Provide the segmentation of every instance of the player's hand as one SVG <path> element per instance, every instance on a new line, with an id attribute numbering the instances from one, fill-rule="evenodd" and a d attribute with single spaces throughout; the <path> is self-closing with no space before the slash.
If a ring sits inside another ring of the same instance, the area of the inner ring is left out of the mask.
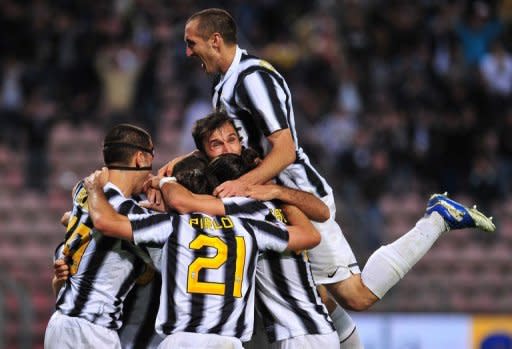
<path id="1" fill-rule="evenodd" d="M 149 188 L 146 192 L 147 200 L 146 200 L 139 202 L 140 206 L 145 208 L 161 212 L 165 212 L 167 211 L 167 207 L 165 201 L 162 196 L 161 192 L 159 189 Z M 155 176 L 155 178 L 159 178 L 157 177 Z"/>
<path id="2" fill-rule="evenodd" d="M 57 281 L 65 281 L 68 279 L 69 275 L 69 265 L 62 259 L 57 259 L 54 263 L 53 268 L 54 266 L 54 274 Z"/>
<path id="3" fill-rule="evenodd" d="M 247 189 L 248 185 L 244 182 L 239 179 L 236 180 L 228 181 L 223 183 L 216 187 L 212 194 L 220 198 L 223 198 L 235 196 L 245 196 Z"/>
<path id="4" fill-rule="evenodd" d="M 139 206 L 141 207 L 155 211 L 162 212 L 166 212 L 168 211 L 168 207 L 163 200 L 158 203 L 152 203 L 147 200 L 143 200 L 138 203 Z"/>
<path id="5" fill-rule="evenodd" d="M 247 187 L 245 192 L 245 196 L 261 201 L 268 201 L 279 198 L 280 188 L 278 185 L 251 185 Z"/>
<path id="6" fill-rule="evenodd" d="M 67 227 L 69 220 L 71 216 L 71 211 L 65 211 L 60 220 L 60 223 L 65 227 Z"/>
<path id="7" fill-rule="evenodd" d="M 150 175 L 143 185 L 143 191 L 148 195 L 148 199 L 151 201 L 154 201 L 150 199 L 148 193 L 151 190 L 149 189 L 154 189 L 159 191 L 159 183 L 161 179 L 163 176 L 158 175 L 156 176 Z"/>
<path id="8" fill-rule="evenodd" d="M 166 164 L 161 168 L 158 171 L 158 176 L 162 177 L 165 176 L 172 176 L 174 167 L 176 163 L 180 162 L 182 160 L 187 157 L 195 154 L 200 152 L 199 150 L 196 150 L 184 155 L 176 157 L 177 158 L 173 159 Z"/>
<path id="9" fill-rule="evenodd" d="M 108 181 L 109 177 L 109 173 L 108 168 L 104 167 L 100 170 L 97 170 L 91 174 L 85 179 L 84 183 L 87 190 L 88 191 L 99 189 L 102 189 L 104 186 Z"/>

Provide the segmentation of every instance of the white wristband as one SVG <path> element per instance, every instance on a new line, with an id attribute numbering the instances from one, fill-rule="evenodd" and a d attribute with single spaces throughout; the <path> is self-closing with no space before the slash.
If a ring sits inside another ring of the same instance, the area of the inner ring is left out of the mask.
<path id="1" fill-rule="evenodd" d="M 177 182 L 177 181 L 176 177 L 172 176 L 170 177 L 162 177 L 159 182 L 159 188 L 161 189 L 164 184 L 172 182 Z"/>

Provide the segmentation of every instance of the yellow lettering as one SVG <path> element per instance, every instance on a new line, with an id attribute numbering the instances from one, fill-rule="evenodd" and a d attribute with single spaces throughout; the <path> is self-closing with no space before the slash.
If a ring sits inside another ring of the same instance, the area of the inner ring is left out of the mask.
<path id="1" fill-rule="evenodd" d="M 197 218 L 190 218 L 189 221 L 189 225 L 193 227 L 196 226 L 200 225 L 199 224 L 199 219 Z"/>
<path id="2" fill-rule="evenodd" d="M 203 218 L 204 222 L 204 229 L 212 229 L 213 224 L 212 219 L 208 217 L 205 217 Z"/>
<path id="3" fill-rule="evenodd" d="M 222 218 L 221 216 L 221 221 L 222 225 L 225 229 L 229 229 L 234 227 L 234 224 L 230 217 L 223 216 Z"/>

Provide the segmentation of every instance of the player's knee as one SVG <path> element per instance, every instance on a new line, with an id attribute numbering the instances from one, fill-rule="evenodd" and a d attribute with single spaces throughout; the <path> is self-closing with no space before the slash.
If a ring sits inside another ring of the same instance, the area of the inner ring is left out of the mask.
<path id="1" fill-rule="evenodd" d="M 329 292 L 333 295 L 338 303 L 345 308 L 354 311 L 363 311 L 369 309 L 378 299 L 363 283 L 359 275 L 354 275 L 350 278 L 343 281 L 337 285 L 329 285 L 328 288 Z"/>
<path id="2" fill-rule="evenodd" d="M 349 309 L 355 311 L 364 311 L 369 309 L 374 303 L 374 302 L 371 298 L 360 296 L 358 296 L 347 300 L 348 306 Z"/>

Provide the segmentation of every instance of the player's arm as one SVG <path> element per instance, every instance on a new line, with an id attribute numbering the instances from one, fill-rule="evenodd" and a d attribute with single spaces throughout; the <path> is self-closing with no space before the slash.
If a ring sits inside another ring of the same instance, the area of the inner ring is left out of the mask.
<path id="1" fill-rule="evenodd" d="M 288 102 L 291 97 L 288 90 L 285 90 L 272 74 L 267 71 L 259 70 L 245 76 L 235 92 L 238 101 L 241 107 L 247 110 L 251 115 L 255 123 L 266 136 L 271 146 L 271 150 L 257 167 L 235 181 L 222 183 L 213 195 L 224 197 L 233 196 L 235 188 L 255 184 L 262 184 L 275 177 L 296 160 L 296 148 L 287 119 L 289 112 L 287 108 Z M 266 68 L 272 70 L 270 66 Z"/>
<path id="2" fill-rule="evenodd" d="M 104 194 L 103 188 L 108 178 L 108 170 L 104 169 L 100 171 L 96 171 L 86 178 L 84 182 L 88 195 L 87 202 L 88 204 L 89 214 L 93 222 L 94 227 L 105 235 L 132 241 L 133 239 L 133 235 L 131 223 L 127 217 L 116 212 L 107 200 Z"/>
<path id="3" fill-rule="evenodd" d="M 195 150 L 187 154 L 179 156 L 171 160 L 163 166 L 158 170 L 158 176 L 162 177 L 163 176 L 171 176 L 173 172 L 173 169 L 175 165 L 176 164 L 185 158 L 186 158 L 199 152 L 198 150 Z"/>
<path id="4" fill-rule="evenodd" d="M 263 158 L 261 162 L 256 168 L 240 177 L 240 180 L 248 184 L 262 184 L 274 178 L 287 167 L 294 162 L 296 158 L 295 145 L 289 128 L 276 131 L 267 137 L 267 138 L 272 147 L 271 151 Z"/>
<path id="5" fill-rule="evenodd" d="M 264 201 L 268 201 L 277 199 L 284 203 L 296 206 L 310 219 L 315 221 L 322 222 L 326 221 L 330 216 L 330 212 L 328 206 L 321 200 L 312 194 L 304 191 L 298 190 L 275 184 L 267 184 L 263 185 L 253 185 L 248 187 L 245 195 L 257 200 Z"/>
<path id="6" fill-rule="evenodd" d="M 200 212 L 212 215 L 225 215 L 225 210 L 223 202 L 219 199 L 210 195 L 205 195 L 195 194 L 174 180 L 165 182 L 165 180 L 161 182 L 159 181 L 159 185 L 161 189 L 163 197 L 167 205 L 173 208 L 181 214 L 185 214 L 195 212 Z"/>
<path id="7" fill-rule="evenodd" d="M 282 208 L 285 214 L 289 224 L 287 227 L 289 234 L 289 240 L 287 249 L 298 252 L 303 250 L 312 248 L 319 244 L 321 240 L 320 234 L 312 224 L 308 217 L 298 208 L 292 205 L 283 205 Z"/>
<path id="8" fill-rule="evenodd" d="M 225 197 L 237 195 L 249 185 L 265 183 L 274 178 L 287 167 L 294 162 L 296 158 L 295 147 L 293 139 L 290 130 L 287 128 L 276 131 L 267 137 L 272 147 L 270 151 L 255 169 L 252 170 L 235 180 L 225 182 L 219 185 L 214 191 L 214 195 L 221 197 Z"/>

